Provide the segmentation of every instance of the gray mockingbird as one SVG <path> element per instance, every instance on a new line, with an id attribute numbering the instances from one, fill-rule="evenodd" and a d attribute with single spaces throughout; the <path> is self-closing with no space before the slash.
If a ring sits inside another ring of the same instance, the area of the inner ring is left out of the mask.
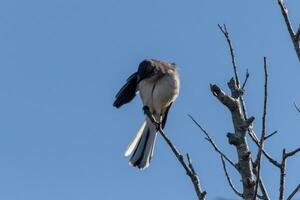
<path id="1" fill-rule="evenodd" d="M 140 62 L 137 72 L 133 73 L 127 80 L 127 81 L 117 94 L 113 105 L 117 108 L 121 107 L 122 105 L 130 102 L 135 96 L 138 91 L 144 106 L 143 110 L 151 114 L 156 122 L 160 124 L 163 129 L 165 126 L 169 109 L 179 93 L 179 84 L 180 86 L 179 76 L 175 64 L 173 64 L 153 59 L 148 59 Z M 157 124 L 153 123 L 147 115 L 145 120 L 133 141 L 129 144 L 125 153 L 126 156 L 132 155 L 129 162 L 132 166 L 143 169 L 149 166 L 153 153 L 157 131 Z"/>

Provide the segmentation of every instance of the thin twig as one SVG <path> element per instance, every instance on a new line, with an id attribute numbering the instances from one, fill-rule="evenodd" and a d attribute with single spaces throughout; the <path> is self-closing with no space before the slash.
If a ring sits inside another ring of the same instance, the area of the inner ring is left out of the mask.
<path id="1" fill-rule="evenodd" d="M 223 25 L 224 27 L 223 29 L 222 26 L 218 24 L 218 26 L 221 31 L 226 39 L 227 42 L 229 47 L 231 58 L 233 68 L 234 72 L 235 79 L 237 87 L 240 88 L 239 77 L 237 71 L 236 59 L 235 56 L 232 43 L 230 37 L 229 33 L 225 24 Z M 247 114 L 244 101 L 242 96 L 240 96 L 239 100 L 241 104 L 243 113 L 245 119 L 247 119 Z"/>
<path id="2" fill-rule="evenodd" d="M 300 147 L 288 153 L 285 153 L 284 157 L 285 157 L 286 160 L 287 158 L 293 156 L 297 153 L 300 152 Z"/>
<path id="3" fill-rule="evenodd" d="M 224 23 L 223 28 L 219 23 L 218 26 L 221 31 L 224 35 L 226 39 L 230 49 L 231 58 L 234 71 L 235 79 L 236 82 L 239 88 L 240 85 L 237 71 L 236 58 L 235 60 L 234 50 L 232 46 L 231 39 L 230 41 L 229 31 L 228 33 L 227 28 L 225 24 Z"/>
<path id="4" fill-rule="evenodd" d="M 263 181 L 261 177 L 260 179 L 260 183 L 259 181 L 261 192 L 262 192 L 262 196 L 258 195 L 257 196 L 261 199 L 265 200 L 269 200 L 270 199 L 265 187 Z"/>
<path id="5" fill-rule="evenodd" d="M 208 133 L 194 118 L 190 115 L 188 115 L 191 119 L 201 130 L 206 136 L 207 141 L 212 145 L 216 152 L 217 152 L 223 157 L 236 169 L 237 169 L 237 168 L 233 161 L 224 154 L 215 143 L 212 139 Z"/>
<path id="6" fill-rule="evenodd" d="M 298 30 L 295 36 L 295 40 L 299 42 L 300 40 L 300 26 L 299 24 Z"/>
<path id="7" fill-rule="evenodd" d="M 300 113 L 300 109 L 296 103 L 294 101 L 294 105 L 297 111 Z"/>
<path id="8" fill-rule="evenodd" d="M 193 184 L 197 195 L 199 200 L 205 200 L 206 192 L 207 191 L 202 191 L 201 187 L 200 180 L 192 165 L 190 157 L 188 155 L 188 164 L 186 164 L 183 157 L 180 153 L 175 146 L 168 137 L 167 135 L 162 128 L 161 124 L 160 124 L 155 120 L 153 116 L 150 112 L 149 110 L 145 109 L 145 114 L 147 115 L 154 125 L 156 125 L 157 129 L 160 133 L 169 146 L 176 157 L 185 170 L 187 175 L 189 176 Z"/>
<path id="9" fill-rule="evenodd" d="M 264 72 L 265 76 L 264 91 L 264 106 L 262 120 L 262 132 L 261 136 L 259 149 L 257 154 L 257 158 L 256 162 L 257 166 L 257 176 L 254 193 L 253 198 L 253 200 L 255 200 L 257 195 L 260 178 L 261 160 L 262 151 L 265 137 L 266 131 L 266 122 L 267 106 L 268 88 L 268 79 L 267 64 L 266 57 L 264 57 Z"/>
<path id="10" fill-rule="evenodd" d="M 244 90 L 246 84 L 250 75 L 248 71 L 248 68 L 246 71 L 246 77 L 244 82 L 242 86 L 242 90 Z"/>
<path id="11" fill-rule="evenodd" d="M 291 37 L 293 38 L 295 34 L 288 15 L 288 10 L 286 6 L 285 5 L 284 0 L 278 0 L 278 3 L 279 5 L 283 16 L 286 24 L 287 26 L 287 28 Z"/>
<path id="12" fill-rule="evenodd" d="M 299 43 L 300 39 L 300 23 L 298 29 L 298 30 L 295 36 L 296 41 L 298 41 Z"/>
<path id="13" fill-rule="evenodd" d="M 298 184 L 298 185 L 288 197 L 287 200 L 291 200 L 298 191 L 300 191 L 300 184 Z"/>
<path id="14" fill-rule="evenodd" d="M 278 133 L 277 129 L 276 131 L 275 131 L 267 136 L 265 136 L 264 140 L 266 140 L 274 135 Z"/>
<path id="15" fill-rule="evenodd" d="M 296 153 L 300 152 L 300 147 L 292 151 L 287 153 L 285 148 L 284 150 L 283 148 L 282 156 L 282 160 L 280 170 L 280 185 L 279 192 L 280 192 L 279 196 L 279 200 L 283 200 L 284 198 L 285 179 L 286 174 L 285 170 L 286 172 L 286 162 L 287 158 L 288 158 L 295 155 Z"/>
<path id="16" fill-rule="evenodd" d="M 273 158 L 271 157 L 267 151 L 263 149 L 262 151 L 264 156 L 268 159 L 267 160 L 275 166 L 279 168 L 280 168 L 281 164 Z M 251 128 L 249 128 L 248 131 L 249 131 L 249 135 L 254 142 L 259 148 L 259 145 L 260 147 L 259 142 L 253 129 Z"/>
<path id="17" fill-rule="evenodd" d="M 243 194 L 238 191 L 233 184 L 231 179 L 227 171 L 225 162 L 223 157 L 221 154 L 220 158 L 221 157 L 223 168 L 228 182 L 230 186 L 234 192 L 236 194 L 240 197 L 243 197 Z"/>
<path id="18" fill-rule="evenodd" d="M 194 174 L 196 174 L 196 171 L 195 171 L 193 166 L 192 163 L 191 159 L 188 153 L 186 154 L 187 158 L 189 167 Z"/>
<path id="19" fill-rule="evenodd" d="M 300 32 L 299 34 L 300 29 L 299 28 L 296 34 L 295 33 L 291 24 L 288 14 L 288 10 L 286 6 L 285 5 L 284 0 L 278 0 L 278 3 L 280 7 L 281 11 L 282 14 L 287 27 L 289 33 L 292 40 L 293 45 L 299 60 L 300 62 L 300 51 L 299 42 Z"/>

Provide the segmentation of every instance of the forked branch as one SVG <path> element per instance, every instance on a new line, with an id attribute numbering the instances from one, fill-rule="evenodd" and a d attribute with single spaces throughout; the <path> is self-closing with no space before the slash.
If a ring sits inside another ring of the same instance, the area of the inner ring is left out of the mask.
<path id="1" fill-rule="evenodd" d="M 284 198 L 285 181 L 286 171 L 286 162 L 287 158 L 291 157 L 295 155 L 299 152 L 300 152 L 300 148 L 298 148 L 292 151 L 287 153 L 285 148 L 284 150 L 283 148 L 282 155 L 282 159 L 280 169 L 280 179 L 279 196 L 279 200 L 283 200 Z M 299 190 L 299 184 L 298 186 L 292 193 L 288 198 L 289 199 L 291 199 Z"/>
<path id="2" fill-rule="evenodd" d="M 247 126 L 246 126 L 249 134 L 251 138 L 255 141 L 255 142 L 259 147 L 259 142 L 255 133 L 252 128 L 251 124 L 254 119 L 254 117 L 252 117 L 248 118 L 244 99 L 243 98 L 243 94 L 245 85 L 249 76 L 249 73 L 246 74 L 246 79 L 242 87 L 242 89 L 239 83 L 239 77 L 238 77 L 236 61 L 232 45 L 226 25 L 222 26 L 218 25 L 219 28 L 225 37 L 228 44 L 231 56 L 232 63 L 234 74 L 235 80 L 231 80 L 228 85 L 231 90 L 231 97 L 235 98 L 238 106 L 238 110 L 241 115 L 238 114 L 232 115 L 233 120 L 235 128 L 236 132 L 235 134 L 231 134 L 227 135 L 230 136 L 234 139 L 228 142 L 234 142 L 230 144 L 232 144 L 236 145 L 236 138 L 238 138 L 239 137 L 234 137 L 239 131 L 239 127 L 236 127 L 235 125 L 239 123 L 238 121 L 242 121 L 246 122 Z M 263 193 L 263 199 L 268 200 L 270 199 L 267 192 L 262 180 L 260 180 L 259 183 L 260 188 Z M 268 153 L 263 150 L 262 149 L 263 154 L 270 160 L 270 162 L 279 167 L 279 166 L 278 162 L 271 157 Z M 224 104 L 225 104 L 215 92 L 218 91 L 217 87 L 211 87 L 211 89 L 214 95 Z M 254 197 L 253 196 L 253 194 L 251 197 L 252 190 L 250 189 L 251 190 L 247 190 L 249 195 L 244 195 L 245 199 Z M 242 137 L 244 138 L 244 146 L 245 144 L 248 150 L 248 148 L 247 144 L 246 137 Z M 252 158 L 250 158 L 250 152 L 248 152 L 249 157 L 248 159 L 252 160 Z M 248 187 L 252 188 L 252 186 L 248 184 Z M 254 166 L 250 166 L 251 169 Z M 213 89 L 217 89 L 215 90 L 213 92 Z M 242 130 L 243 134 L 244 136 L 244 132 Z M 232 109 L 231 112 L 233 114 Z M 217 85 L 212 85 L 215 86 Z"/>
<path id="3" fill-rule="evenodd" d="M 156 125 L 157 129 L 160 133 L 169 146 L 179 162 L 183 167 L 185 169 L 186 173 L 190 178 L 192 182 L 198 198 L 200 200 L 205 200 L 206 193 L 207 192 L 202 190 L 199 177 L 193 167 L 190 156 L 187 154 L 188 165 L 187 163 L 186 163 L 182 154 L 180 154 L 180 153 L 172 142 L 162 128 L 161 124 L 156 121 L 153 116 L 147 108 L 144 108 L 145 113 L 154 124 Z"/>
<path id="4" fill-rule="evenodd" d="M 256 163 L 257 167 L 257 175 L 254 193 L 253 198 L 253 200 L 255 200 L 257 195 L 259 183 L 260 182 L 260 178 L 261 160 L 262 152 L 265 138 L 266 132 L 266 119 L 267 109 L 268 85 L 268 81 L 267 64 L 266 57 L 264 57 L 264 72 L 265 76 L 264 91 L 264 106 L 262 120 L 262 132 L 260 141 L 259 145 L 259 149 L 257 155 L 257 159 L 255 163 Z"/>
<path id="5" fill-rule="evenodd" d="M 216 152 L 220 154 L 221 157 L 226 159 L 233 167 L 237 169 L 237 168 L 233 161 L 227 156 L 223 153 L 215 143 L 208 133 L 194 118 L 190 115 L 188 115 L 191 119 L 200 129 L 205 135 L 206 136 L 206 140 L 211 144 Z"/>

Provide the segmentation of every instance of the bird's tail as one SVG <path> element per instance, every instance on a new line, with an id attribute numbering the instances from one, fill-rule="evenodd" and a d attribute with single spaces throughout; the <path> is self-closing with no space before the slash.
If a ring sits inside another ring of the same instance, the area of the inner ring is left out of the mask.
<path id="1" fill-rule="evenodd" d="M 153 155 L 153 150 L 155 145 L 155 141 L 157 132 L 155 125 L 154 125 L 147 116 L 146 121 L 145 121 L 134 139 L 128 147 L 125 153 L 125 156 L 129 156 L 131 153 L 132 155 L 129 162 L 130 166 L 136 167 L 140 169 L 143 169 L 149 166 L 151 159 Z"/>

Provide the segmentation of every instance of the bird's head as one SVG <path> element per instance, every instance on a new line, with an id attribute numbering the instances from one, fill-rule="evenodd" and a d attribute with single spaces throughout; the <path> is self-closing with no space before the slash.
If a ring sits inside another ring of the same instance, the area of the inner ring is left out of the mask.
<path id="1" fill-rule="evenodd" d="M 138 71 L 138 82 L 139 82 L 145 79 L 150 79 L 148 78 L 154 79 L 158 78 L 161 74 L 161 72 L 160 68 L 156 65 L 155 64 L 152 60 L 144 60 L 139 64 Z"/>

